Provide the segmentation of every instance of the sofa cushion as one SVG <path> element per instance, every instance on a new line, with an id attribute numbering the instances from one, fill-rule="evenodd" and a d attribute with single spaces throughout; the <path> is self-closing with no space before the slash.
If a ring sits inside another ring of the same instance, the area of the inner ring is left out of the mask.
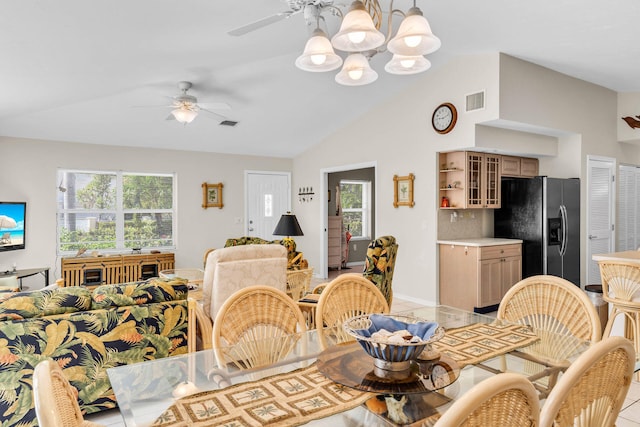
<path id="1" fill-rule="evenodd" d="M 145 281 L 117 284 L 102 285 L 96 288 L 92 294 L 92 309 L 99 309 L 172 301 L 183 300 L 187 298 L 188 291 L 186 279 L 178 278 L 152 278 Z"/>
<path id="2" fill-rule="evenodd" d="M 0 299 L 0 320 L 23 319 L 41 317 L 51 315 L 84 311 L 90 309 L 91 305 L 91 293 L 88 289 L 81 287 L 63 287 L 65 288 L 49 289 L 25 292 L 7 293 L 1 294 Z"/>

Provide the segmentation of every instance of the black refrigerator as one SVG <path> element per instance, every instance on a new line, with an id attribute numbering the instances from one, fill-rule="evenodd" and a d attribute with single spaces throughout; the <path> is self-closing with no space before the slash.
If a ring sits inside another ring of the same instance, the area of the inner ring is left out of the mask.
<path id="1" fill-rule="evenodd" d="M 547 274 L 563 277 L 580 287 L 580 179 L 563 179 L 544 177 L 532 178 L 501 178 L 501 208 L 494 211 L 494 236 L 498 238 L 515 238 L 523 240 L 522 265 L 522 278 L 543 274 Z"/>

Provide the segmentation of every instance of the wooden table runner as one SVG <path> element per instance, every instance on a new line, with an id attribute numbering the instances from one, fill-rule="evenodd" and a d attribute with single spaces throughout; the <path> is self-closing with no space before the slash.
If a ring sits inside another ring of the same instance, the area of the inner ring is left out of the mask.
<path id="1" fill-rule="evenodd" d="M 503 325 L 497 323 L 487 324 L 478 323 L 459 328 L 447 330 L 445 336 L 434 344 L 438 351 L 451 357 L 459 364 L 460 368 L 470 364 L 477 364 L 494 357 L 531 344 L 539 339 L 530 327 L 522 325 L 507 324 Z"/>
<path id="2" fill-rule="evenodd" d="M 289 373 L 275 375 L 258 381 L 239 384 L 224 389 L 195 394 L 178 400 L 153 423 L 154 427 L 211 426 L 228 425 L 239 426 L 295 426 L 304 424 L 314 419 L 322 418 L 357 407 L 374 395 L 341 386 L 328 379 L 318 371 L 315 363 L 309 367 L 296 370 Z"/>

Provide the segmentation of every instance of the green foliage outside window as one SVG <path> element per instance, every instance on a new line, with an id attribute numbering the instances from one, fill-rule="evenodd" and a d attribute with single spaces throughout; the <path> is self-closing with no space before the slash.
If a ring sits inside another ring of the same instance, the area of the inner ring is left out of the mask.
<path id="1" fill-rule="evenodd" d="M 74 190 L 59 196 L 58 224 L 59 228 L 59 251 L 71 251 L 83 248 L 88 250 L 130 248 L 147 248 L 173 246 L 173 176 L 121 174 L 122 190 L 121 213 L 118 213 L 116 175 L 104 173 L 83 173 L 65 172 Z M 118 239 L 117 232 L 117 224 L 121 220 L 123 235 Z"/>

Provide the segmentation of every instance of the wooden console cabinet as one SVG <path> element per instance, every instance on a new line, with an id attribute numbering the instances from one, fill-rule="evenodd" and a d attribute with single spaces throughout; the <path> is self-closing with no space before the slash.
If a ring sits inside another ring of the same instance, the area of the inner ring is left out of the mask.
<path id="1" fill-rule="evenodd" d="M 160 271 L 174 268 L 174 253 L 161 253 L 157 254 L 138 254 L 112 255 L 100 257 L 76 257 L 62 258 L 61 263 L 63 286 L 87 286 L 91 287 L 103 284 L 113 284 L 144 280 L 151 277 L 158 277 Z"/>
<path id="2" fill-rule="evenodd" d="M 441 304 L 460 308 L 470 311 L 483 312 L 494 311 L 509 288 L 522 279 L 522 255 L 520 243 L 483 246 L 469 246 L 462 244 L 454 244 L 440 243 L 439 248 L 439 257 L 440 275 L 439 288 Z"/>

